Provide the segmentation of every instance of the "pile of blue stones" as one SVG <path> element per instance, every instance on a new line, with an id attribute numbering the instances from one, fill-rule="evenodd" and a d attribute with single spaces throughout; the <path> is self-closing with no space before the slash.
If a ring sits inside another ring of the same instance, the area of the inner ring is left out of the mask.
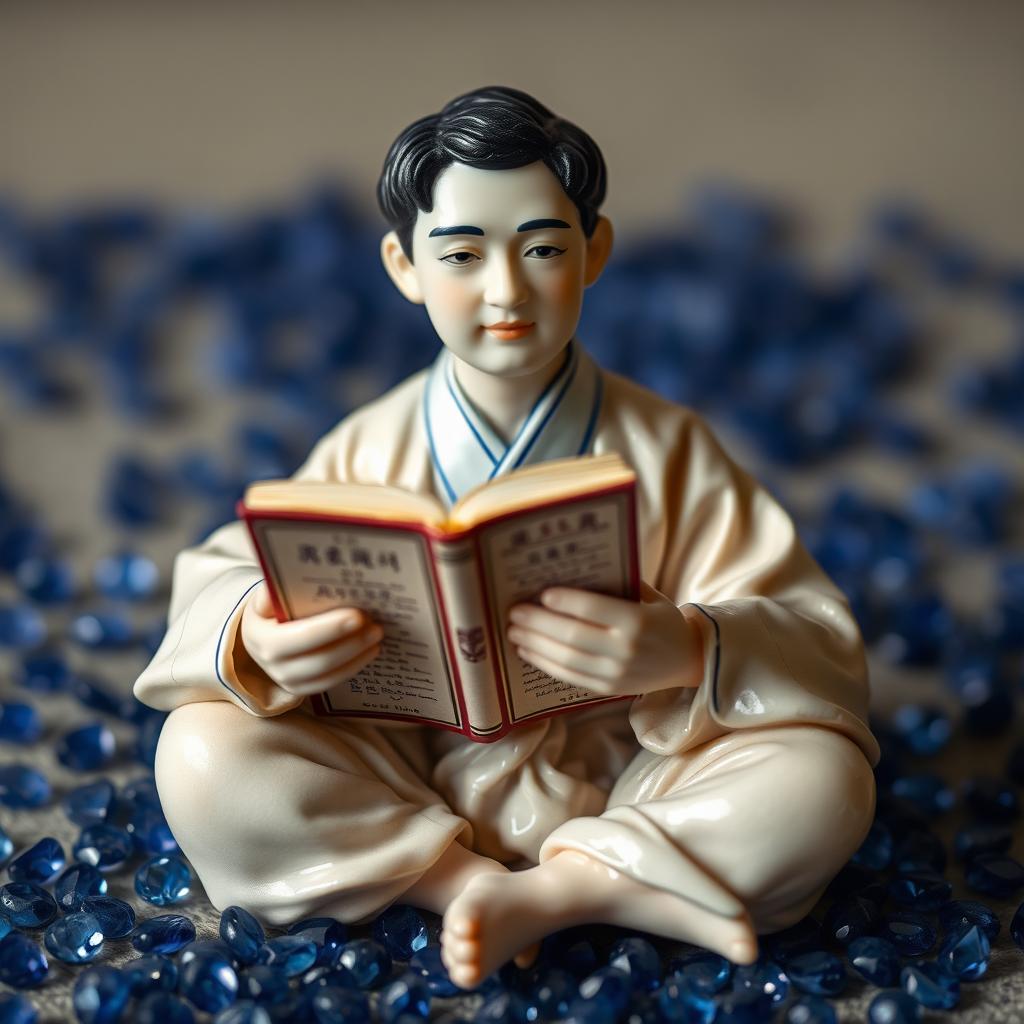
<path id="1" fill-rule="evenodd" d="M 831 488 L 817 507 L 797 515 L 805 541 L 847 595 L 876 658 L 933 673 L 936 700 L 904 705 L 873 726 L 882 746 L 877 817 L 864 844 L 829 888 L 814 916 L 763 940 L 757 964 L 739 968 L 706 951 L 599 926 L 550 936 L 528 970 L 506 965 L 467 998 L 449 980 L 439 956 L 437 917 L 396 905 L 362 928 L 314 917 L 272 937 L 240 906 L 222 912 L 218 936 L 199 937 L 186 911 L 200 897 L 160 807 L 151 772 L 163 716 L 127 696 L 131 679 L 110 680 L 75 669 L 68 651 L 153 653 L 161 638 L 167 571 L 145 555 L 145 530 L 168 526 L 186 507 L 201 506 L 205 532 L 230 518 L 243 486 L 255 479 L 288 475 L 313 443 L 364 394 L 378 394 L 431 361 L 438 345 L 422 313 L 399 299 L 379 268 L 376 226 L 365 224 L 336 189 L 316 187 L 291 207 L 226 218 L 170 215 L 147 205 L 112 202 L 41 216 L 0 202 L 0 256 L 9 278 L 48 298 L 40 317 L 28 326 L 0 326 L 0 386 L 6 401 L 32 411 L 73 408 L 85 386 L 141 428 L 172 426 L 183 407 L 163 372 L 181 311 L 197 303 L 214 312 L 217 327 L 203 346 L 203 375 L 243 410 L 226 450 L 190 449 L 161 464 L 135 449 L 112 454 L 101 513 L 125 533 L 122 549 L 93 565 L 89 581 L 47 528 L 44 510 L 0 483 L 0 584 L 0 648 L 16 666 L 0 692 L 0 806 L 13 824 L 0 831 L 0 984 L 0 1024 L 29 1024 L 39 1016 L 30 994 L 73 974 L 72 1011 L 82 1024 L 212 1021 L 222 1024 L 442 1019 L 525 1022 L 833 1022 L 835 998 L 859 999 L 871 1024 L 898 1024 L 966 1004 L 998 952 L 1018 969 L 1024 942 L 1024 865 L 1013 856 L 1024 780 L 1024 743 L 1013 743 L 1024 675 L 1024 560 L 1020 532 L 1022 481 L 1012 468 L 976 461 L 933 473 L 943 437 L 899 413 L 890 395 L 915 374 L 926 337 L 916 302 L 922 294 L 987 301 L 1008 325 L 1005 355 L 959 369 L 947 385 L 953 411 L 1019 439 L 1024 422 L 1024 270 L 985 259 L 979 248 L 946 235 L 910 204 L 890 203 L 871 216 L 850 266 L 826 279 L 801 260 L 786 210 L 718 185 L 702 191 L 678 226 L 627 244 L 589 297 L 580 333 L 598 361 L 743 432 L 766 461 L 799 476 L 845 451 L 866 447 L 902 461 L 917 484 L 896 507 L 850 485 Z M 969 621 L 954 612 L 939 581 L 949 556 L 965 550 L 987 558 L 994 574 L 993 601 Z M 39 768 L 24 762 L 44 738 L 62 771 L 81 781 L 58 792 Z M 33 829 L 33 815 L 58 806 L 79 837 L 68 846 Z M 45 735 L 41 705 L 71 698 L 80 718 L 58 736 Z M 943 776 L 943 757 L 960 746 L 988 772 L 959 781 Z M 85 385 L 66 369 L 86 370 Z"/>

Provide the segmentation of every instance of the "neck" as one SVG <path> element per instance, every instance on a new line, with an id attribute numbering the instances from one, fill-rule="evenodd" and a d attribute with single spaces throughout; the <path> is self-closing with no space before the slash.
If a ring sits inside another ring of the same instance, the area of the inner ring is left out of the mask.
<path id="1" fill-rule="evenodd" d="M 516 377 L 500 377 L 480 370 L 455 356 L 454 372 L 459 385 L 481 416 L 485 418 L 507 444 L 514 438 L 532 407 L 547 385 L 557 374 L 571 353 L 568 345 L 548 363 L 536 371 Z"/>

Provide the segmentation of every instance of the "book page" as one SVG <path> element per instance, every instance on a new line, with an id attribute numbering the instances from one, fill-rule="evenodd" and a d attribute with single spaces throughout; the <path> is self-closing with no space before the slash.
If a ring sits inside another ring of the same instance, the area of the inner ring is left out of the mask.
<path id="1" fill-rule="evenodd" d="M 322 694 L 324 714 L 337 714 L 353 711 L 410 715 L 426 720 L 462 727 L 446 658 L 426 539 L 414 531 L 312 521 L 256 518 L 251 520 L 276 590 L 290 619 L 301 618 L 340 606 L 359 607 L 384 628 L 381 654 L 350 680 Z"/>
<path id="2" fill-rule="evenodd" d="M 501 522 L 481 532 L 481 555 L 489 583 L 491 608 L 495 609 L 510 716 L 514 722 L 552 709 L 604 699 L 592 691 L 557 680 L 521 659 L 507 640 L 508 611 L 514 603 L 537 600 L 541 591 L 552 584 L 597 591 L 614 596 L 630 596 L 630 531 L 632 527 L 628 493 L 621 492 L 567 502 Z"/>

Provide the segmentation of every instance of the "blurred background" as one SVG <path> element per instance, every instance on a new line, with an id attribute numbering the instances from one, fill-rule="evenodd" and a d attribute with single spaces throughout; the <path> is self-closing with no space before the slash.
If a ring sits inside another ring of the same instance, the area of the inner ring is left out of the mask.
<path id="1" fill-rule="evenodd" d="M 0 761 L 33 764 L 53 779 L 54 798 L 38 811 L 0 809 L 18 846 L 41 834 L 75 838 L 56 800 L 101 769 L 121 786 L 150 763 L 160 721 L 116 700 L 102 708 L 95 687 L 123 699 L 161 632 L 172 555 L 226 519 L 247 480 L 289 473 L 333 421 L 431 361 L 438 347 L 423 314 L 396 297 L 379 266 L 375 184 L 386 149 L 401 128 L 464 90 L 495 82 L 525 89 L 598 140 L 610 169 L 606 211 L 618 233 L 610 269 L 589 294 L 580 336 L 599 361 L 707 414 L 734 454 L 775 490 L 797 519 L 807 543 L 848 594 L 870 644 L 877 716 L 887 752 L 878 780 L 891 801 L 881 819 L 900 847 L 900 818 L 946 839 L 978 820 L 1008 831 L 1022 853 L 1007 752 L 1018 736 L 1024 638 L 1024 224 L 1019 190 L 1024 179 L 1024 6 L 1008 2 L 546 3 L 211 3 L 95 3 L 0 4 L 0 682 L 4 701 L 37 702 L 40 728 L 21 750 L 0 723 Z M 962 1020 L 1017 1019 L 1020 955 L 1004 931 L 985 982 L 965 995 Z M 101 710 L 117 749 L 87 770 L 60 756 L 65 731 Z M 54 684 L 37 699 L 26 663 L 37 650 L 56 651 L 89 688 Z M 70 976 L 59 964 L 45 1004 L 55 1020 L 66 1010 Z M 1011 795 L 986 805 L 970 782 L 978 774 Z M 861 1020 L 872 989 L 847 994 L 841 1011 Z M 1012 914 L 1024 883 L 990 896 Z M 189 911 L 214 930 L 216 918 L 197 894 Z M 964 870 L 949 873 L 962 896 Z"/>

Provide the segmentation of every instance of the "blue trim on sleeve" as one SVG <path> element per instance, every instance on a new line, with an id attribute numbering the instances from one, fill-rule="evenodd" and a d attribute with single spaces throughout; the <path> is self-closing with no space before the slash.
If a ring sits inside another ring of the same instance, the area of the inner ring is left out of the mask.
<path id="1" fill-rule="evenodd" d="M 239 606 L 245 599 L 254 587 L 265 581 L 261 578 L 248 587 L 238 600 L 225 621 L 218 639 L 215 655 L 215 671 L 218 681 L 231 693 L 242 701 L 247 707 L 251 707 L 250 702 L 244 696 L 233 689 L 224 679 L 220 670 L 220 656 L 223 643 L 228 624 Z"/>
<path id="2" fill-rule="evenodd" d="M 720 712 L 718 701 L 718 685 L 721 647 L 720 640 L 720 630 L 717 622 L 700 604 L 692 603 L 713 625 L 715 634 L 715 652 L 712 679 L 712 691 L 711 698 L 713 711 L 717 716 Z"/>

